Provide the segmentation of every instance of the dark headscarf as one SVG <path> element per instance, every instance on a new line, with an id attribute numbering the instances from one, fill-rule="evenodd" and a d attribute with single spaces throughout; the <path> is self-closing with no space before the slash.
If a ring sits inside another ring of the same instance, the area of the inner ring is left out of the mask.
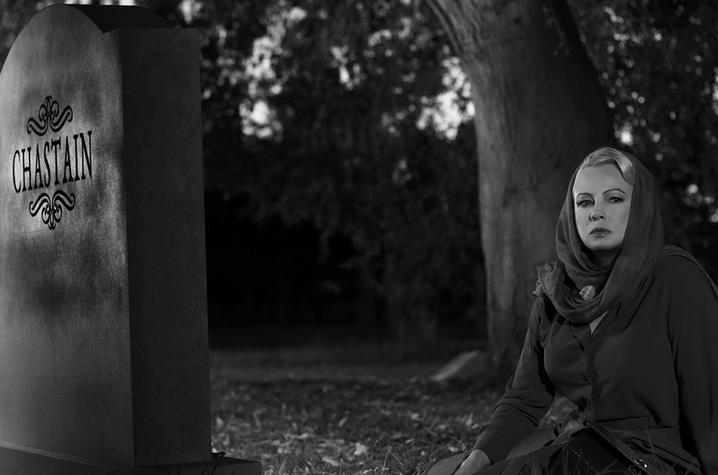
<path id="1" fill-rule="evenodd" d="M 587 324 L 634 293 L 642 280 L 651 269 L 657 258 L 667 253 L 674 253 L 680 250 L 672 246 L 664 246 L 664 239 L 658 192 L 652 175 L 633 155 L 622 153 L 634 164 L 635 172 L 629 218 L 623 242 L 619 252 L 609 265 L 600 265 L 591 259 L 590 251 L 583 243 L 577 231 L 574 209 L 573 188 L 580 165 L 573 173 L 557 223 L 555 241 L 559 261 L 539 268 L 536 295 L 545 294 L 560 314 L 573 323 Z M 594 297 L 586 299 L 579 294 L 580 290 L 593 286 L 588 295 L 595 293 Z M 603 166 L 614 166 L 609 163 Z"/>

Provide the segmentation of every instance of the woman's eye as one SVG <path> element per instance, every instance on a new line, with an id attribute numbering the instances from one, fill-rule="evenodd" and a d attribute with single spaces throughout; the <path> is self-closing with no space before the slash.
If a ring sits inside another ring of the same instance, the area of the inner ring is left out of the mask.
<path id="1" fill-rule="evenodd" d="M 614 197 L 609 198 L 609 201 L 613 203 L 618 203 L 623 201 L 625 200 L 621 197 L 616 196 Z"/>
<path id="2" fill-rule="evenodd" d="M 577 206 L 580 207 L 584 207 L 590 204 L 591 202 L 588 200 L 584 200 L 577 202 Z"/>

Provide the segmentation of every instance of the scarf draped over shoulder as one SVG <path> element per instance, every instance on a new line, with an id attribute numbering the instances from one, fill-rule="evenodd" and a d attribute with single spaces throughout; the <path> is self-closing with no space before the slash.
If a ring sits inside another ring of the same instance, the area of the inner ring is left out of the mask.
<path id="1" fill-rule="evenodd" d="M 636 291 L 637 287 L 653 266 L 654 262 L 663 255 L 685 252 L 674 246 L 665 246 L 658 191 L 652 175 L 635 157 L 626 154 L 635 166 L 635 179 L 627 226 L 620 252 L 609 265 L 600 265 L 591 258 L 590 252 L 582 242 L 576 226 L 574 207 L 573 188 L 579 168 L 574 171 L 557 221 L 555 240 L 558 261 L 539 267 L 537 287 L 533 294 L 547 296 L 560 315 L 573 323 L 583 325 L 589 323 Z"/>

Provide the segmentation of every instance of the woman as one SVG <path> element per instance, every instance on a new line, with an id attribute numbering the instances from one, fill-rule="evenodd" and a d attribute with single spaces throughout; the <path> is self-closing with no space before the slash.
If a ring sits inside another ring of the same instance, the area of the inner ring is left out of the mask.
<path id="1" fill-rule="evenodd" d="M 718 290 L 697 261 L 684 250 L 664 244 L 658 194 L 651 173 L 633 156 L 608 147 L 593 151 L 575 170 L 557 223 L 556 245 L 559 261 L 539 268 L 536 295 L 524 344 L 514 375 L 470 453 L 439 462 L 429 473 L 459 475 L 512 473 L 539 468 L 538 473 L 554 470 L 571 435 L 550 436 L 547 446 L 517 458 L 508 452 L 533 431 L 559 391 L 576 404 L 586 424 L 599 424 L 646 464 L 650 473 L 697 473 L 718 474 L 718 322 Z"/>

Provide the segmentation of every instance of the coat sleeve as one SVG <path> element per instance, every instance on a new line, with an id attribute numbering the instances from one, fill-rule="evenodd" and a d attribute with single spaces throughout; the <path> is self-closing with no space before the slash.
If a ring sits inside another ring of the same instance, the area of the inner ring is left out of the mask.
<path id="1" fill-rule="evenodd" d="M 684 258 L 674 258 L 673 267 L 666 292 L 670 297 L 668 305 L 668 328 L 679 391 L 681 431 L 686 447 L 697 455 L 706 474 L 718 475 L 718 343 L 718 294 L 714 284 L 698 264 Z"/>
<path id="2" fill-rule="evenodd" d="M 554 399 L 555 389 L 545 371 L 540 331 L 541 320 L 545 314 L 543 297 L 537 297 L 532 309 L 527 332 L 517 365 L 513 375 L 508 382 L 503 395 L 495 407 L 487 424 L 479 435 L 473 448 L 481 450 L 486 453 L 493 463 L 503 460 L 514 446 L 535 429 L 538 423 L 548 410 Z"/>

